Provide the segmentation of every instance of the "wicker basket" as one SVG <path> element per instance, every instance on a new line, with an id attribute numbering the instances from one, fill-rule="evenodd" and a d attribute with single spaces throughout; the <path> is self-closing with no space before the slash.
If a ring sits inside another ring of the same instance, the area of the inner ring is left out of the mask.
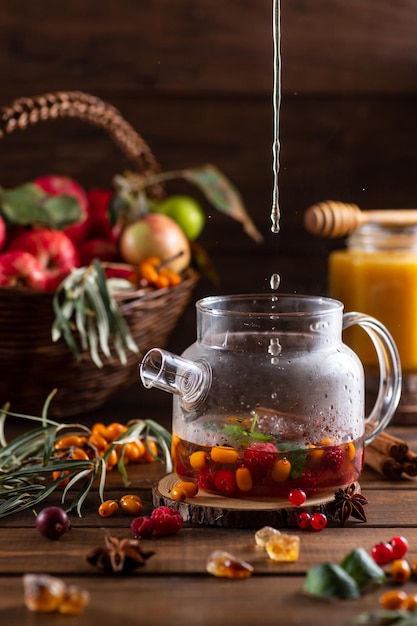
<path id="1" fill-rule="evenodd" d="M 88 352 L 82 353 L 80 361 L 76 360 L 64 341 L 52 343 L 51 328 L 54 317 L 52 306 L 53 294 L 36 292 L 17 288 L 1 288 L 0 295 L 0 403 L 10 402 L 12 411 L 39 415 L 45 399 L 52 389 L 57 388 L 58 392 L 50 406 L 49 416 L 59 418 L 77 415 L 100 408 L 116 392 L 138 380 L 138 365 L 141 356 L 127 351 L 127 364 L 123 366 L 117 358 L 105 361 L 103 368 L 98 368 L 92 361 Z M 138 171 L 144 174 L 159 171 L 158 163 L 144 140 L 122 117 L 114 107 L 93 96 L 80 92 L 58 92 L 34 98 L 21 98 L 2 110 L 0 125 L 0 138 L 14 131 L 42 121 L 62 117 L 74 117 L 105 129 L 110 137 L 135 164 Z M 129 326 L 132 335 L 142 353 L 154 346 L 163 347 L 191 298 L 192 291 L 198 279 L 196 272 L 189 268 L 178 286 L 164 289 L 113 294 Z M 162 188 L 155 187 L 152 191 L 154 196 L 162 195 Z"/>

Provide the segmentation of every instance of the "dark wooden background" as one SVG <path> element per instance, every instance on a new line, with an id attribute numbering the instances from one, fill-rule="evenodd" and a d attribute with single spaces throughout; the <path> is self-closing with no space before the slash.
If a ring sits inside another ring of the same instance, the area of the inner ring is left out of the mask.
<path id="1" fill-rule="evenodd" d="M 35 0 L 0 0 L 0 64 L 1 104 L 6 105 L 16 98 L 57 90 L 84 90 L 112 103 L 147 140 L 164 170 L 213 162 L 237 185 L 251 214 L 266 240 L 261 247 L 249 240 L 236 223 L 206 207 L 209 220 L 200 242 L 206 247 L 223 279 L 219 288 L 201 280 L 195 297 L 215 292 L 230 293 L 268 290 L 271 272 L 280 272 L 283 292 L 326 293 L 326 263 L 329 250 L 344 243 L 319 240 L 304 232 L 302 214 L 311 203 L 331 198 L 356 203 L 363 209 L 416 207 L 417 132 L 417 0 L 282 0 L 282 79 L 280 196 L 282 213 L 281 235 L 271 235 L 269 218 L 272 193 L 272 76 L 273 72 L 272 0 Z M 21 183 L 37 175 L 55 172 L 72 175 L 87 186 L 110 185 L 113 174 L 124 170 L 130 165 L 102 132 L 80 121 L 50 122 L 3 139 L 0 154 L 0 184 L 6 186 Z M 183 348 L 195 334 L 189 323 L 194 317 L 193 304 L 174 335 Z"/>

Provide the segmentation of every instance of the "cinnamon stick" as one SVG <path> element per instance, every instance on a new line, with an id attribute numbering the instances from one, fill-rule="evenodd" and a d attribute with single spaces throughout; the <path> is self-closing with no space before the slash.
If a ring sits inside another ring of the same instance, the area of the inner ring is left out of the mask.
<path id="1" fill-rule="evenodd" d="M 400 462 L 405 459 L 409 449 L 407 442 L 384 431 L 383 430 L 371 443 L 372 447 L 386 456 L 391 457 Z M 365 427 L 365 431 L 370 431 L 370 426 Z"/>
<path id="2" fill-rule="evenodd" d="M 409 450 L 406 455 L 403 461 L 403 470 L 405 474 L 411 477 L 417 477 L 417 453 Z"/>
<path id="3" fill-rule="evenodd" d="M 384 476 L 390 480 L 399 480 L 403 473 L 403 464 L 392 457 L 383 453 L 371 444 L 367 446 L 365 453 L 365 463 L 381 475 Z"/>

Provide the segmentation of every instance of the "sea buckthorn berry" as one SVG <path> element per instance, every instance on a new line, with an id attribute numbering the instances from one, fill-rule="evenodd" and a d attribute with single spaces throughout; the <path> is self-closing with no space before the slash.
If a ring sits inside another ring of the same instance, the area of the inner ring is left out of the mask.
<path id="1" fill-rule="evenodd" d="M 158 274 L 153 283 L 156 287 L 160 289 L 169 287 L 170 286 L 170 282 L 168 277 L 162 274 Z"/>
<path id="2" fill-rule="evenodd" d="M 71 458 L 74 460 L 89 460 L 89 457 L 87 453 L 83 448 L 77 447 L 71 453 Z"/>
<path id="3" fill-rule="evenodd" d="M 252 477 L 249 469 L 245 467 L 239 467 L 236 471 L 236 483 L 239 490 L 246 492 L 252 490 L 253 482 Z"/>
<path id="4" fill-rule="evenodd" d="M 214 446 L 210 452 L 210 456 L 213 461 L 217 463 L 226 464 L 233 464 L 237 462 L 238 458 L 238 451 L 233 448 L 225 446 Z"/>
<path id="5" fill-rule="evenodd" d="M 306 495 L 304 491 L 302 489 L 296 488 L 297 489 L 292 489 L 288 494 L 288 501 L 295 506 L 301 506 L 306 500 Z"/>
<path id="6" fill-rule="evenodd" d="M 87 438 L 82 436 L 74 435 L 67 435 L 56 442 L 55 449 L 61 449 L 71 447 L 80 447 L 86 442 Z"/>
<path id="7" fill-rule="evenodd" d="M 102 434 L 95 432 L 93 432 L 90 436 L 88 440 L 90 444 L 96 448 L 99 453 L 101 453 L 105 451 L 109 445 L 108 442 Z"/>
<path id="8" fill-rule="evenodd" d="M 356 454 L 356 450 L 354 442 L 350 442 L 345 444 L 342 447 L 344 451 L 345 455 L 345 457 L 348 461 L 352 461 L 354 458 Z"/>
<path id="9" fill-rule="evenodd" d="M 379 542 L 373 546 L 371 551 L 371 555 L 375 562 L 379 565 L 383 565 L 389 563 L 393 558 L 393 553 L 391 544 L 386 542 Z"/>
<path id="10" fill-rule="evenodd" d="M 206 465 L 207 461 L 207 456 L 205 452 L 203 451 L 196 451 L 190 455 L 189 460 L 190 464 L 193 469 L 199 470 L 203 469 Z"/>
<path id="11" fill-rule="evenodd" d="M 190 481 L 180 481 L 176 486 L 181 488 L 185 490 L 186 495 L 187 493 L 187 498 L 192 498 L 196 496 L 198 492 L 198 486 L 194 483 Z"/>
<path id="12" fill-rule="evenodd" d="M 106 427 L 104 432 L 104 436 L 108 442 L 112 442 L 119 438 L 128 428 L 124 425 L 117 422 L 113 422 Z"/>
<path id="13" fill-rule="evenodd" d="M 315 446 L 312 446 L 312 447 L 308 449 L 308 457 L 311 462 L 317 463 L 321 461 L 323 457 L 325 452 L 323 448 Z"/>
<path id="14" fill-rule="evenodd" d="M 411 568 L 409 564 L 406 559 L 395 559 L 392 563 L 390 572 L 393 581 L 399 584 L 403 584 L 409 580 L 411 576 Z"/>
<path id="15" fill-rule="evenodd" d="M 146 450 L 145 445 L 140 439 L 135 441 L 129 442 L 125 444 L 124 449 L 123 457 L 125 462 L 130 462 L 134 463 L 138 462 L 145 453 Z"/>
<path id="16" fill-rule="evenodd" d="M 177 485 L 173 487 L 172 488 L 169 493 L 170 497 L 175 501 L 179 502 L 184 501 L 187 499 L 187 494 L 184 488 L 181 487 Z"/>
<path id="17" fill-rule="evenodd" d="M 405 556 L 408 550 L 409 546 L 408 542 L 406 538 L 402 536 L 394 536 L 390 541 L 392 548 L 392 555 L 394 559 L 400 559 Z"/>
<path id="18" fill-rule="evenodd" d="M 287 458 L 283 458 L 276 461 L 273 466 L 271 471 L 271 475 L 272 479 L 276 482 L 283 482 L 288 479 L 291 471 L 291 462 Z"/>
<path id="19" fill-rule="evenodd" d="M 152 439 L 147 439 L 145 443 L 145 451 L 143 456 L 142 459 L 146 462 L 151 463 L 149 462 L 154 462 L 158 460 L 158 448 L 156 442 Z"/>
<path id="20" fill-rule="evenodd" d="M 69 470 L 61 471 L 57 470 L 52 472 L 52 477 L 55 482 L 61 478 L 62 479 L 59 483 L 58 486 L 62 488 L 66 486 L 69 482 L 69 478 L 65 478 L 65 476 L 69 474 Z"/>
<path id="21" fill-rule="evenodd" d="M 123 512 L 130 515 L 138 516 L 143 509 L 143 504 L 141 499 L 139 496 L 132 494 L 126 494 L 119 499 L 119 504 Z"/>
<path id="22" fill-rule="evenodd" d="M 323 513 L 319 513 L 319 512 L 311 515 L 310 524 L 311 524 L 311 528 L 316 531 L 320 531 L 324 529 L 327 525 L 328 520 L 327 519 L 326 515 Z"/>
<path id="23" fill-rule="evenodd" d="M 113 469 L 114 466 L 117 465 L 119 459 L 117 451 L 114 447 L 109 453 L 107 457 L 106 458 L 106 468 L 109 470 Z"/>
<path id="24" fill-rule="evenodd" d="M 142 278 L 143 278 L 150 283 L 154 284 L 158 278 L 158 272 L 154 266 L 147 261 L 143 261 L 139 266 L 139 272 Z"/>
<path id="25" fill-rule="evenodd" d="M 91 429 L 92 434 L 99 434 L 103 437 L 106 430 L 106 427 L 104 423 L 98 422 L 94 424 Z"/>
<path id="26" fill-rule="evenodd" d="M 414 611 L 417 607 L 417 593 L 413 594 L 409 594 L 404 602 L 403 606 L 401 608 L 408 611 Z"/>
<path id="27" fill-rule="evenodd" d="M 301 512 L 297 517 L 297 524 L 301 529 L 305 529 L 310 528 L 311 524 L 311 515 L 307 512 Z"/>
<path id="28" fill-rule="evenodd" d="M 389 590 L 380 596 L 379 601 L 380 604 L 384 610 L 394 610 L 403 609 L 405 603 L 407 599 L 407 595 L 405 591 L 401 590 Z"/>
<path id="29" fill-rule="evenodd" d="M 102 503 L 99 507 L 98 512 L 101 517 L 109 517 L 115 514 L 119 509 L 119 505 L 117 501 L 113 500 L 107 500 Z"/>

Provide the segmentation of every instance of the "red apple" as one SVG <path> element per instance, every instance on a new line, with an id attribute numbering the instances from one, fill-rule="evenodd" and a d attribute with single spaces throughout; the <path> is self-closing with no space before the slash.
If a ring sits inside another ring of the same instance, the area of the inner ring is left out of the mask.
<path id="1" fill-rule="evenodd" d="M 1 251 L 4 247 L 6 243 L 7 237 L 7 232 L 6 225 L 2 217 L 0 215 L 0 249 Z"/>
<path id="2" fill-rule="evenodd" d="M 70 272 L 73 268 L 79 266 L 79 258 L 78 253 L 72 241 L 64 232 L 50 229 L 39 229 L 24 233 L 13 240 L 9 246 L 9 250 L 22 250 L 31 253 L 38 261 L 46 276 L 46 291 L 54 291 L 62 281 Z"/>
<path id="3" fill-rule="evenodd" d="M 23 286 L 34 289 L 42 290 L 46 290 L 47 278 L 45 272 L 35 257 L 28 252 L 17 250 L 4 252 L 0 256 L 0 286 L 18 287 Z"/>
<path id="4" fill-rule="evenodd" d="M 123 260 L 133 265 L 137 265 L 150 256 L 157 256 L 163 261 L 171 258 L 175 259 L 166 266 L 173 271 L 179 273 L 188 267 L 191 257 L 191 253 L 189 241 L 182 230 L 174 220 L 163 214 L 153 213 L 133 222 L 124 228 L 119 239 L 119 247 Z"/>
<path id="5" fill-rule="evenodd" d="M 120 256 L 117 245 L 116 243 L 107 239 L 97 238 L 91 238 L 93 239 L 88 239 L 80 244 L 78 248 L 80 266 L 88 266 L 96 258 L 102 261 L 106 261 L 111 262 L 120 260 Z"/>
<path id="6" fill-rule="evenodd" d="M 137 272 L 133 266 L 124 263 L 116 262 L 103 262 L 103 268 L 107 279 L 108 278 L 122 278 L 136 285 L 138 281 L 138 277 Z"/>
<path id="7" fill-rule="evenodd" d="M 116 239 L 111 222 L 108 207 L 113 194 L 112 190 L 96 188 L 87 191 L 88 207 L 88 238 L 103 238 L 114 242 Z"/>
<path id="8" fill-rule="evenodd" d="M 87 194 L 80 184 L 71 178 L 58 175 L 48 175 L 34 179 L 33 183 L 52 196 L 63 195 L 73 196 L 77 200 L 81 213 L 81 219 L 76 223 L 66 227 L 64 231 L 73 242 L 77 244 L 86 238 L 88 231 L 88 203 Z"/>

